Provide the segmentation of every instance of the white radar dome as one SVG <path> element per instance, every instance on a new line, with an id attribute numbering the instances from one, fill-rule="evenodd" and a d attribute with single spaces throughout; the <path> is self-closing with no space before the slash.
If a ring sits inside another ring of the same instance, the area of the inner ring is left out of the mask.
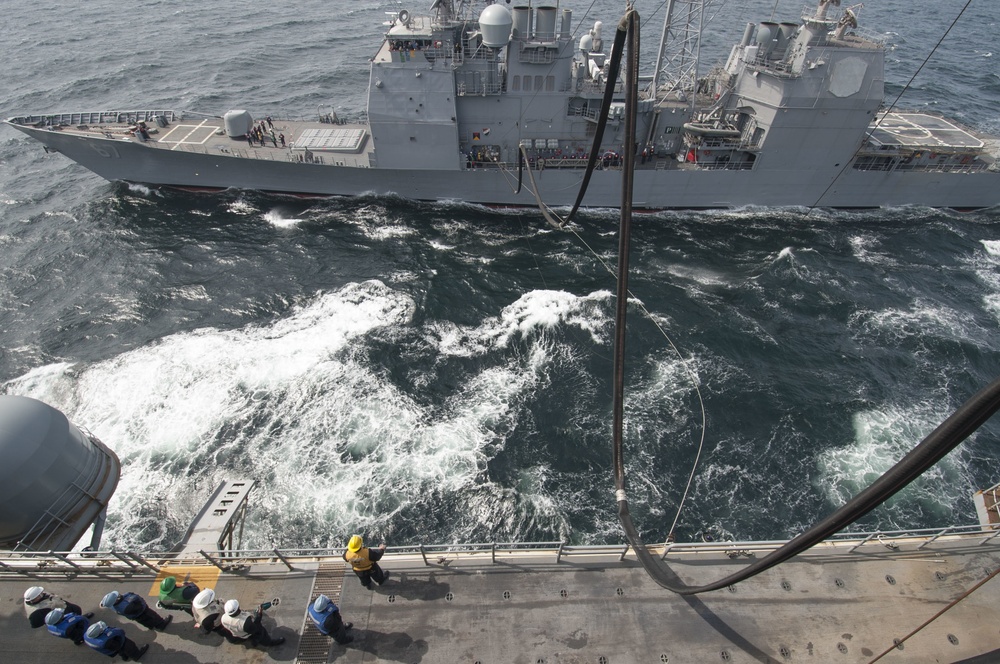
<path id="1" fill-rule="evenodd" d="M 511 14 L 504 6 L 494 4 L 485 8 L 480 15 L 479 20 L 484 45 L 491 48 L 500 48 L 507 45 L 510 39 L 513 22 Z"/>

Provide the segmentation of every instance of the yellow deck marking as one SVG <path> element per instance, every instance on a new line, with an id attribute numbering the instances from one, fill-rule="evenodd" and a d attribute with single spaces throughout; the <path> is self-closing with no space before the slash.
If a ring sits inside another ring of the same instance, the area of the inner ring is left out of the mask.
<path id="1" fill-rule="evenodd" d="M 148 595 L 158 597 L 162 580 L 170 575 L 176 577 L 178 587 L 188 581 L 194 582 L 201 589 L 216 587 L 221 571 L 215 566 L 166 566 L 161 568 L 154 581 Z"/>

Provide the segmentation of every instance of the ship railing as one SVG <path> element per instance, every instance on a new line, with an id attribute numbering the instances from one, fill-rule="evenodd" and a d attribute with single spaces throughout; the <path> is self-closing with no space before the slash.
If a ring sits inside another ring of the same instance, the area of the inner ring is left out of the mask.
<path id="1" fill-rule="evenodd" d="M 46 114 L 42 115 L 20 116 L 10 119 L 14 124 L 30 125 L 38 127 L 73 126 L 116 123 L 129 124 L 135 124 L 140 121 L 155 124 L 158 118 L 164 118 L 169 122 L 173 122 L 176 118 L 175 112 L 167 110 L 136 110 L 122 111 L 102 111 Z"/>
<path id="2" fill-rule="evenodd" d="M 856 48 L 879 49 L 884 48 L 887 43 L 887 37 L 863 26 L 849 30 L 840 40 L 831 40 L 831 43 L 842 43 Z"/>
<path id="3" fill-rule="evenodd" d="M 128 575 L 143 574 L 160 574 L 166 569 L 181 566 L 213 566 L 228 572 L 240 572 L 252 565 L 283 565 L 290 570 L 299 565 L 341 558 L 344 548 L 274 548 L 218 551 L 199 550 L 196 554 L 179 555 L 175 552 L 150 552 L 134 550 L 118 550 L 61 552 L 0 551 L 0 574 L 30 576 L 124 573 Z M 612 564 L 626 559 L 631 551 L 629 545 L 573 545 L 562 542 L 531 542 L 442 544 L 417 544 L 387 547 L 387 554 L 394 558 L 428 566 L 485 565 L 588 563 Z M 937 546 L 982 546 L 1000 536 L 1000 530 L 976 525 L 929 529 L 859 533 L 840 533 L 814 546 L 806 555 L 906 553 Z M 752 558 L 786 544 L 785 540 L 765 541 L 719 541 L 683 543 L 669 542 L 649 548 L 663 559 L 683 560 L 693 555 L 717 554 L 735 558 Z"/>

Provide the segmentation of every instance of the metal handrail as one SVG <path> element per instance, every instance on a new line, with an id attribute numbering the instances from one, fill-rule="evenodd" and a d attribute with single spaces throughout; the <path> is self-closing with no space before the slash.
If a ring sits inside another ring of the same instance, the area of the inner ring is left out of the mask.
<path id="1" fill-rule="evenodd" d="M 213 565 L 223 570 L 242 569 L 251 564 L 283 564 L 292 570 L 297 562 L 309 562 L 325 558 L 341 558 L 344 548 L 272 548 L 272 549 L 200 552 L 196 555 L 181 557 L 172 552 L 96 551 L 54 552 L 0 551 L 0 575 L 11 573 L 24 574 L 51 572 L 76 574 L 98 572 L 103 574 L 117 570 L 130 574 L 144 573 L 159 574 L 167 565 L 204 566 Z M 437 566 L 461 557 L 493 565 L 507 557 L 534 554 L 550 557 L 552 564 L 599 556 L 623 561 L 630 550 L 621 544 L 599 545 L 571 545 L 564 542 L 546 542 L 473 543 L 453 544 L 417 544 L 388 547 L 387 551 L 395 555 L 419 558 L 426 566 Z M 1000 531 L 973 525 L 931 529 L 902 530 L 868 533 L 840 533 L 823 542 L 828 545 L 850 545 L 849 553 L 873 544 L 895 551 L 901 550 L 896 544 L 904 540 L 924 540 L 913 549 L 920 550 L 932 544 L 953 541 L 946 538 L 973 538 L 978 546 L 993 540 Z M 662 557 L 710 553 L 728 555 L 733 551 L 749 554 L 773 549 L 784 544 L 785 540 L 673 543 L 655 547 L 662 550 Z"/>

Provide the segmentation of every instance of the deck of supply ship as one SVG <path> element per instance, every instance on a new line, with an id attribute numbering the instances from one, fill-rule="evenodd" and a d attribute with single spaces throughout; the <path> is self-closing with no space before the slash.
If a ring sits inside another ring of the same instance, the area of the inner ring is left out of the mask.
<path id="1" fill-rule="evenodd" d="M 151 644 L 142 661 L 149 664 L 203 662 L 462 662 L 486 664 L 749 662 L 869 662 L 1000 568 L 1000 531 L 974 529 L 964 532 L 883 535 L 825 542 L 787 563 L 728 589 L 684 598 L 657 587 L 624 547 L 391 547 L 381 563 L 392 575 L 384 586 L 367 591 L 334 551 L 325 556 L 284 553 L 246 557 L 240 552 L 181 560 L 113 554 L 69 557 L 75 568 L 57 556 L 24 557 L 2 554 L 0 619 L 7 662 L 107 662 L 98 652 L 29 628 L 21 603 L 24 589 L 39 584 L 113 625 L 120 624 L 137 644 Z M 99 607 L 100 598 L 110 590 L 141 592 L 153 605 L 160 579 L 169 574 L 215 589 L 220 598 L 237 598 L 245 608 L 279 596 L 281 603 L 266 612 L 265 624 L 272 636 L 285 636 L 286 643 L 268 649 L 229 644 L 218 634 L 203 635 L 186 613 L 176 612 L 166 632 L 151 632 Z M 1000 632 L 992 618 L 1000 599 L 1000 582 L 988 581 L 884 658 L 884 662 L 985 662 L 1000 659 Z M 689 583 L 711 582 L 743 567 L 754 556 L 765 556 L 777 543 L 726 543 L 672 545 L 665 559 Z M 307 624 L 306 605 L 321 591 L 340 605 L 345 620 L 353 622 L 354 643 L 341 647 Z"/>

